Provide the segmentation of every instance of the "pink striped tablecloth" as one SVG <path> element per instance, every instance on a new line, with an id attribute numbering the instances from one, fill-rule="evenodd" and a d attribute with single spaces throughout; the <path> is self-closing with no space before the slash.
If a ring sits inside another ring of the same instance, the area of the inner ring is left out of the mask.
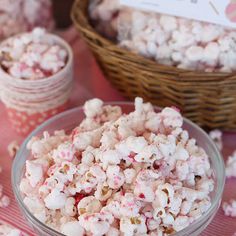
<path id="1" fill-rule="evenodd" d="M 94 97 L 98 97 L 106 101 L 120 101 L 124 99 L 118 92 L 114 90 L 104 78 L 90 53 L 73 28 L 62 35 L 70 44 L 74 48 L 75 64 L 75 84 L 70 106 L 73 107 L 83 104 L 85 100 Z M 23 138 L 19 136 L 11 129 L 3 104 L 0 103 L 0 164 L 3 168 L 3 171 L 0 175 L 0 183 L 3 183 L 4 189 L 4 193 L 11 198 L 11 205 L 5 209 L 0 208 L 0 220 L 4 221 L 22 230 L 29 235 L 36 235 L 30 228 L 20 213 L 12 192 L 11 185 L 11 167 L 12 161 L 7 152 L 7 146 L 11 141 L 15 140 L 22 142 Z M 215 218 L 208 228 L 202 234 L 202 236 L 232 236 L 235 231 L 236 233 L 236 219 L 230 218 L 223 215 L 222 209 L 219 210 Z M 223 153 L 225 158 L 235 150 L 236 150 L 236 133 L 224 133 L 224 149 Z M 236 198 L 236 180 L 227 180 L 224 193 L 223 201 L 228 200 L 232 198 Z"/>

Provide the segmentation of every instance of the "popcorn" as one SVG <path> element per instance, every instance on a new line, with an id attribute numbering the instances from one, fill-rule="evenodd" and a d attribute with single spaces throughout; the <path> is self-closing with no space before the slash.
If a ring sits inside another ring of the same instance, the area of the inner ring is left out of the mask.
<path id="1" fill-rule="evenodd" d="M 134 169 L 128 168 L 124 170 L 125 180 L 125 181 L 127 184 L 131 184 L 133 181 L 136 175 L 136 171 Z"/>
<path id="2" fill-rule="evenodd" d="M 84 234 L 84 230 L 81 226 L 78 221 L 71 221 L 66 223 L 61 226 L 61 233 L 65 235 L 72 236 L 83 236 Z"/>
<path id="3" fill-rule="evenodd" d="M 77 206 L 79 215 L 81 215 L 85 213 L 96 213 L 100 212 L 100 211 L 102 207 L 102 206 L 99 200 L 98 200 L 94 197 L 93 196 L 89 196 L 84 198 L 79 202 Z"/>
<path id="4" fill-rule="evenodd" d="M 10 157 L 14 158 L 16 154 L 19 149 L 19 145 L 17 141 L 13 141 L 8 145 L 7 149 Z"/>
<path id="5" fill-rule="evenodd" d="M 85 103 L 84 107 L 84 111 L 85 115 L 89 118 L 92 118 L 96 116 L 97 115 L 101 114 L 102 111 L 103 101 L 102 101 L 99 99 L 94 99 L 92 100 L 91 100 Z"/>
<path id="6" fill-rule="evenodd" d="M 85 213 L 79 217 L 79 223 L 84 227 L 86 231 L 90 232 L 94 235 L 102 235 L 106 234 L 109 230 L 110 226 L 114 219 L 112 215 L 108 213 L 102 213 L 104 214 L 98 213 L 92 213 L 94 214 Z"/>
<path id="7" fill-rule="evenodd" d="M 0 183 L 0 208 L 5 208 L 9 206 L 10 204 L 10 198 L 8 196 L 4 195 L 3 191 L 3 187 Z M 2 172 L 2 168 L 0 165 L 0 173 Z"/>
<path id="8" fill-rule="evenodd" d="M 219 130 L 214 130 L 210 132 L 209 135 L 216 145 L 221 152 L 223 148 L 222 135 L 223 135 L 221 131 Z"/>
<path id="9" fill-rule="evenodd" d="M 77 210 L 75 206 L 76 201 L 75 200 L 72 196 L 71 198 L 67 198 L 65 205 L 65 214 L 69 216 L 75 216 L 77 214 Z"/>
<path id="10" fill-rule="evenodd" d="M 236 150 L 232 155 L 231 157 L 230 155 L 226 163 L 226 177 L 228 178 L 232 177 L 236 177 L 236 171 L 235 173 L 236 165 Z"/>
<path id="11" fill-rule="evenodd" d="M 46 37 L 46 33 L 44 29 L 35 28 L 32 32 L 23 34 L 17 37 L 12 38 L 3 45 L 1 49 L 1 68 L 15 78 L 19 79 L 28 80 L 33 80 L 44 79 L 53 75 L 57 73 L 65 67 L 67 59 L 67 53 L 65 49 L 61 46 L 56 44 L 53 39 L 50 41 L 45 39 Z"/>
<path id="12" fill-rule="evenodd" d="M 236 201 L 233 199 L 228 202 L 224 202 L 222 206 L 224 211 L 224 214 L 227 216 L 236 217 Z"/>
<path id="13" fill-rule="evenodd" d="M 20 0 L 16 1 L 8 0 L 1 0 L 0 8 L 1 12 L 0 17 L 1 30 L 0 37 L 0 41 L 11 36 L 25 31 L 31 30 L 37 26 L 45 27 L 52 30 L 54 24 L 52 16 L 52 6 L 50 0 Z"/>
<path id="14" fill-rule="evenodd" d="M 142 216 L 138 216 L 136 217 L 126 218 L 122 218 L 120 222 L 120 231 L 125 235 L 129 236 L 137 234 L 138 235 L 144 234 L 148 231 L 147 230 L 144 220 L 145 221 L 144 217 Z"/>
<path id="15" fill-rule="evenodd" d="M 190 223 L 189 217 L 185 216 L 178 216 L 175 220 L 173 224 L 173 227 L 175 231 L 179 231 L 187 227 Z"/>
<path id="16" fill-rule="evenodd" d="M 10 205 L 10 201 L 9 197 L 8 197 L 5 195 L 1 197 L 0 200 L 0 207 L 5 208 L 9 206 Z"/>
<path id="17" fill-rule="evenodd" d="M 15 236 L 26 236 L 28 235 L 22 232 L 22 231 L 18 229 L 13 227 L 13 226 L 7 224 L 7 223 L 0 221 L 0 235 Z"/>
<path id="18" fill-rule="evenodd" d="M 44 199 L 45 205 L 48 209 L 55 210 L 60 209 L 65 206 L 66 200 L 66 196 L 65 194 L 60 192 L 56 189 L 55 189 Z"/>
<path id="19" fill-rule="evenodd" d="M 37 183 L 38 185 L 41 180 L 42 180 L 43 176 L 43 169 L 41 165 L 37 164 L 36 164 L 32 161 L 26 161 L 26 177 L 29 181 L 29 182 L 32 187 L 36 187 Z"/>
<path id="20" fill-rule="evenodd" d="M 236 48 L 234 31 L 232 29 L 218 25 L 157 13 L 152 13 L 130 8 L 123 6 L 116 0 L 111 0 L 108 4 L 106 0 L 101 1 L 90 0 L 89 12 L 95 28 L 98 32 L 118 43 L 118 45 L 131 51 L 152 59 L 161 64 L 173 66 L 184 69 L 211 72 L 223 72 L 230 73 L 236 70 L 235 56 L 234 52 Z"/>
<path id="21" fill-rule="evenodd" d="M 35 137 L 28 143 L 27 148 L 32 152 L 32 159 L 26 161 L 26 172 L 20 183 L 20 189 L 23 195 L 25 204 L 37 219 L 66 235 L 93 235 L 97 236 L 108 235 L 168 235 L 181 230 L 185 228 L 205 213 L 211 205 L 210 195 L 214 188 L 213 176 L 208 156 L 203 149 L 196 144 L 196 140 L 190 138 L 187 131 L 183 130 L 183 118 L 176 108 L 166 108 L 157 114 L 149 103 L 143 103 L 142 98 L 135 98 L 135 111 L 128 114 L 122 114 L 120 108 L 104 105 L 101 100 L 95 99 L 86 102 L 84 109 L 86 114 L 85 119 L 68 135 L 63 132 L 56 132 L 50 136 L 48 132 L 44 133 L 42 138 Z"/>
<path id="22" fill-rule="evenodd" d="M 120 235 L 119 230 L 113 227 L 110 227 L 109 231 L 107 232 L 106 236 L 119 236 Z"/>

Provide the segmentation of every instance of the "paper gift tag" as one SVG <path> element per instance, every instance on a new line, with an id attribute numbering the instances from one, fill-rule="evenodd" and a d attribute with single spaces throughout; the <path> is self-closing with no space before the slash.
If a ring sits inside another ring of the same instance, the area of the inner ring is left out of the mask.
<path id="1" fill-rule="evenodd" d="M 134 7 L 143 10 L 148 11 L 152 11 L 160 13 L 172 15 L 187 18 L 206 22 L 213 23 L 225 26 L 232 27 L 236 28 L 236 0 L 120 0 L 120 3 L 124 5 Z"/>

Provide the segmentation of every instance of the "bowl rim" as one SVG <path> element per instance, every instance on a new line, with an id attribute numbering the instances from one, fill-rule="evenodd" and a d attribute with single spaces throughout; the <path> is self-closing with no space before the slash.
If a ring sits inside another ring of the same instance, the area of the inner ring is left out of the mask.
<path id="1" fill-rule="evenodd" d="M 79 106 L 74 108 L 73 108 L 58 114 L 47 120 L 40 125 L 29 134 L 22 144 L 14 159 L 12 166 L 11 173 L 11 180 L 13 192 L 16 200 L 18 204 L 23 209 L 26 214 L 28 218 L 30 218 L 32 222 L 40 228 L 44 228 L 47 232 L 62 236 L 65 235 L 51 228 L 37 219 L 30 211 L 25 205 L 19 189 L 17 186 L 17 181 L 13 172 L 17 171 L 16 167 L 17 163 L 21 156 L 21 152 L 25 149 L 27 144 L 29 140 L 39 132 L 44 130 L 44 128 L 48 126 L 54 122 L 58 119 L 66 116 L 76 111 L 83 111 L 83 106 Z M 208 140 L 214 151 L 216 155 L 215 158 L 216 162 L 218 161 L 222 169 L 221 176 L 215 187 L 216 194 L 212 200 L 210 208 L 200 217 L 195 221 L 187 227 L 180 231 L 176 232 L 173 236 L 180 236 L 189 232 L 194 225 L 202 225 L 206 219 L 210 218 L 214 213 L 215 209 L 218 209 L 222 196 L 225 184 L 225 178 L 226 180 L 225 171 L 225 166 L 223 158 L 218 149 L 213 141 L 205 131 L 196 124 L 184 117 L 183 118 L 185 123 L 190 125 L 204 136 Z M 104 105 L 116 105 L 120 106 L 124 105 L 133 106 L 134 108 L 134 102 L 104 102 Z M 157 106 L 153 106 L 155 110 L 161 110 L 163 109 Z M 220 173 L 216 173 L 217 175 Z"/>

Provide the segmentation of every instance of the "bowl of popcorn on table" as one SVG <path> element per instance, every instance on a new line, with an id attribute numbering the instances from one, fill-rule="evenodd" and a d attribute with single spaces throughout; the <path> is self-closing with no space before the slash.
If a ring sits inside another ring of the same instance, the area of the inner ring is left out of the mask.
<path id="1" fill-rule="evenodd" d="M 174 107 L 169 107 L 162 109 L 157 108 L 148 103 L 143 103 L 142 98 L 136 98 L 134 103 L 123 102 L 105 103 L 97 98 L 87 101 L 84 106 L 60 114 L 49 120 L 36 129 L 26 140 L 17 154 L 12 169 L 12 182 L 15 196 L 24 216 L 39 235 L 57 235 L 80 236 L 86 235 L 107 236 L 123 235 L 128 236 L 149 235 L 153 236 L 168 235 L 199 235 L 212 220 L 220 205 L 224 184 L 225 177 L 223 160 L 216 147 L 207 134 L 197 126 L 181 116 L 179 110 Z"/>
<path id="2" fill-rule="evenodd" d="M 0 44 L 0 78 L 1 100 L 5 104 L 9 118 L 15 130 L 19 133 L 25 135 L 32 131 L 36 126 L 52 116 L 66 109 L 71 91 L 73 79 L 73 54 L 70 46 L 61 38 L 55 35 L 48 33 L 43 28 L 36 28 L 31 32 L 21 34 L 8 39 Z"/>

